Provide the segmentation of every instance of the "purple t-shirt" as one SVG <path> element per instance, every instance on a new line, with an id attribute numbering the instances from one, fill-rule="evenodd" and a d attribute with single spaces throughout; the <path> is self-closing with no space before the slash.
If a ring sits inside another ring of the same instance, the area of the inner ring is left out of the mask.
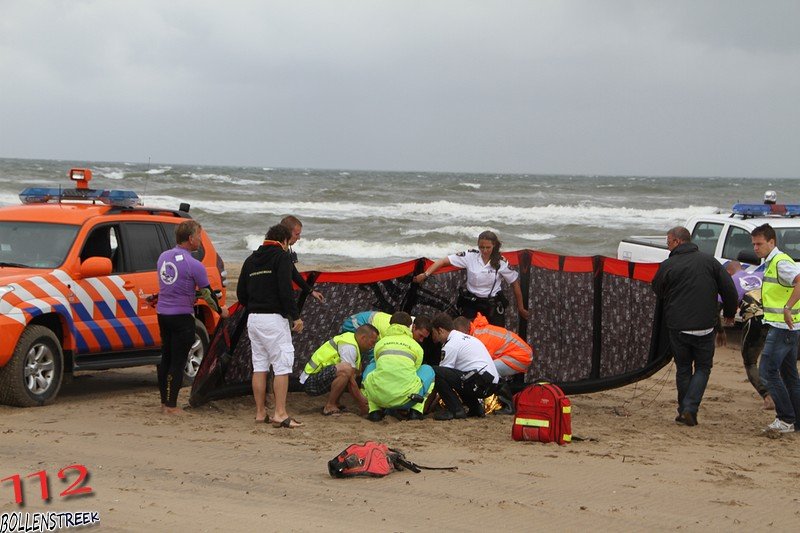
<path id="1" fill-rule="evenodd" d="M 157 305 L 157 313 L 166 315 L 193 314 L 195 301 L 197 300 L 196 289 L 208 286 L 209 282 L 206 270 L 202 263 L 195 259 L 187 249 L 176 247 L 161 253 L 157 263 L 159 278 L 159 295 Z"/>

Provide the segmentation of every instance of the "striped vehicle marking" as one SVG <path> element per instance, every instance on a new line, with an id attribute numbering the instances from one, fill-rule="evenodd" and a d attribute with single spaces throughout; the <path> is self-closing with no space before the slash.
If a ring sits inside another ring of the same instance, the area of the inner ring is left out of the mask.
<path id="1" fill-rule="evenodd" d="M 86 295 L 91 299 L 93 312 L 90 314 L 87 309 L 78 304 L 74 304 L 77 312 L 82 318 L 83 322 L 90 331 L 97 341 L 97 347 L 89 346 L 96 351 L 107 351 L 111 350 L 113 345 L 122 346 L 123 341 L 118 338 L 116 343 L 109 338 L 106 332 L 113 329 L 109 326 L 105 326 L 104 315 L 104 310 L 105 302 L 102 296 L 87 279 L 82 285 Z"/>
<path id="2" fill-rule="evenodd" d="M 94 312 L 94 303 L 92 299 L 77 282 L 64 272 L 60 270 L 57 270 L 52 272 L 56 278 L 64 284 L 69 286 L 69 290 L 73 292 L 82 305 L 84 310 L 88 312 L 89 316 L 92 316 Z"/>
<path id="3" fill-rule="evenodd" d="M 102 283 L 102 281 L 97 278 L 90 278 L 85 280 L 100 296 L 104 303 L 115 312 L 116 310 L 116 301 L 117 299 L 108 287 Z M 97 304 L 99 303 L 96 299 Z"/>
<path id="4" fill-rule="evenodd" d="M 150 331 L 141 318 L 137 315 L 136 310 L 129 305 L 127 301 L 123 300 L 117 301 L 117 303 L 136 328 L 143 340 L 145 344 L 149 346 L 154 344 L 154 338 Z"/>
<path id="5" fill-rule="evenodd" d="M 112 294 L 116 296 L 115 300 L 116 306 L 116 317 L 123 318 L 128 318 L 130 322 L 130 326 L 121 321 L 116 321 L 115 325 L 118 329 L 118 334 L 129 339 L 136 338 L 139 344 L 153 345 L 153 339 L 149 332 L 141 320 L 136 311 L 138 304 L 138 298 L 133 290 L 124 289 L 125 280 L 118 276 L 112 276 L 101 280 Z"/>

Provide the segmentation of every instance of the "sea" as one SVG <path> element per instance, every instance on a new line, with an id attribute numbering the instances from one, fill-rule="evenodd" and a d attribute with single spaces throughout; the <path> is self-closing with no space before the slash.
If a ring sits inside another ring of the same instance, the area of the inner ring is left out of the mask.
<path id="1" fill-rule="evenodd" d="M 475 247 L 478 233 L 488 229 L 497 233 L 505 250 L 534 249 L 566 255 L 615 257 L 619 240 L 632 235 L 659 235 L 693 215 L 726 212 L 736 202 L 761 203 L 765 190 L 776 190 L 779 203 L 800 203 L 798 179 L 704 177 L 633 176 L 415 172 L 193 165 L 154 163 L 0 159 L 0 206 L 20 204 L 18 195 L 25 187 L 73 187 L 66 173 L 73 167 L 90 168 L 93 173 L 92 188 L 135 190 L 146 205 L 175 209 L 182 203 L 190 203 L 190 214 L 202 224 L 226 262 L 241 263 L 261 242 L 268 227 L 278 222 L 289 213 L 303 220 L 303 235 L 294 247 L 304 269 L 329 270 L 373 268 L 424 256 L 433 259 Z"/>

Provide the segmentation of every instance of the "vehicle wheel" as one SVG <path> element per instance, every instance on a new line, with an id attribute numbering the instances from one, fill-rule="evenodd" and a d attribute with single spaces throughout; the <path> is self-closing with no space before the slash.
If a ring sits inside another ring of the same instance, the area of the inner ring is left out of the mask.
<path id="1" fill-rule="evenodd" d="M 63 353 L 58 338 L 50 329 L 39 325 L 31 325 L 24 330 L 18 342 L 11 359 L 0 371 L 0 403 L 23 407 L 40 406 L 54 400 L 60 389 L 63 378 Z"/>
<path id="2" fill-rule="evenodd" d="M 199 320 L 195 318 L 195 339 L 190 349 L 184 369 L 183 386 L 191 386 L 204 357 L 208 350 L 210 342 L 208 334 L 204 324 Z"/>

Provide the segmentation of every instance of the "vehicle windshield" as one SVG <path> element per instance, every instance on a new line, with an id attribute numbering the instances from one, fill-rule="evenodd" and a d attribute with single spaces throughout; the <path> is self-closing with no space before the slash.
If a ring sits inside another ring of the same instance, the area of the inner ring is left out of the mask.
<path id="1" fill-rule="evenodd" d="M 54 268 L 59 266 L 63 263 L 80 227 L 75 225 L 31 222 L 5 221 L 0 221 L 0 266 L 39 268 Z"/>
<path id="2" fill-rule="evenodd" d="M 788 228 L 775 228 L 777 239 L 777 245 L 779 249 L 787 254 L 796 261 L 800 261 L 800 228 L 786 227 Z"/>

